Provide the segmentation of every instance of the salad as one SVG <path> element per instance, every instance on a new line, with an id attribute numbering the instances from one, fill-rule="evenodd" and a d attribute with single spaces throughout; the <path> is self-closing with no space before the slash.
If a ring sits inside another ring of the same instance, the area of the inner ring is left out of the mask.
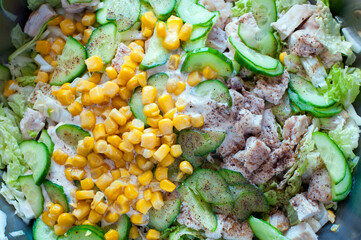
<path id="1" fill-rule="evenodd" d="M 328 0 L 313 3 L 303 0 L 115 0 L 27 0 L 28 6 L 32 12 L 23 29 L 17 24 L 11 32 L 11 40 L 16 49 L 0 67 L 0 166 L 2 174 L 1 194 L 25 223 L 33 225 L 33 239 L 87 239 L 91 240 L 160 239 L 261 239 L 317 239 L 317 232 L 328 222 L 334 223 L 337 204 L 348 196 L 352 187 L 352 173 L 359 159 L 353 151 L 358 145 L 361 120 L 352 105 L 360 91 L 361 69 L 351 67 L 361 49 L 347 28 L 343 29 L 330 12 Z M 0 239 L 5 239 L 6 215 L 0 211 Z M 17 17 L 2 9 L 9 18 Z"/>

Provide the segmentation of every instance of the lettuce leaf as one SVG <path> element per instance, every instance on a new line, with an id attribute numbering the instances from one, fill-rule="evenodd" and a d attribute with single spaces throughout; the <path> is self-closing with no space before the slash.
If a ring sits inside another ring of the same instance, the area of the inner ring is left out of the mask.
<path id="1" fill-rule="evenodd" d="M 20 93 L 15 93 L 8 98 L 8 104 L 12 110 L 17 116 L 22 117 L 24 114 L 26 110 L 27 106 L 27 95 Z"/>
<path id="2" fill-rule="evenodd" d="M 191 239 L 195 239 L 194 238 L 201 240 L 206 239 L 206 238 L 202 232 L 189 228 L 184 225 L 178 225 L 180 226 L 176 226 L 169 228 L 163 232 L 162 231 L 161 239 L 177 240 L 181 239 L 185 239 L 185 237 L 191 237 Z"/>
<path id="3" fill-rule="evenodd" d="M 330 71 L 329 75 L 326 79 L 327 84 L 327 88 L 325 94 L 327 98 L 343 104 L 346 108 L 352 104 L 355 100 L 360 91 L 361 79 L 361 70 L 357 68 L 341 68 L 340 64 L 335 64 Z"/>
<path id="4" fill-rule="evenodd" d="M 326 6 L 323 2 L 319 0 L 317 3 L 317 7 L 318 17 L 316 17 L 316 20 L 320 26 L 317 32 L 317 37 L 320 42 L 325 46 L 326 46 L 329 51 L 334 54 L 339 52 L 349 57 L 354 57 L 352 50 L 352 43 L 345 41 L 341 35 L 340 29 L 341 25 L 334 19 L 330 10 L 328 6 Z"/>
<path id="5" fill-rule="evenodd" d="M 278 13 L 282 13 L 283 11 L 287 11 L 293 6 L 297 4 L 303 4 L 307 3 L 307 0 L 276 0 L 276 4 L 277 10 Z"/>
<path id="6" fill-rule="evenodd" d="M 35 86 L 36 84 L 35 79 L 36 81 L 36 76 L 24 76 L 22 77 L 16 78 L 16 81 L 19 85 L 24 87 L 25 86 Z"/>
<path id="7" fill-rule="evenodd" d="M 27 36 L 22 30 L 22 29 L 18 23 L 11 31 L 10 38 L 11 36 L 11 41 L 15 48 L 18 48 L 23 45 L 28 37 Z"/>
<path id="8" fill-rule="evenodd" d="M 356 124 L 352 119 L 348 119 L 348 120 L 344 127 L 340 126 L 333 130 L 329 131 L 328 135 L 331 137 L 340 148 L 344 154 L 346 158 L 346 159 L 353 158 L 356 156 L 353 152 L 354 149 L 358 146 L 360 130 Z"/>
<path id="9" fill-rule="evenodd" d="M 236 2 L 234 7 L 230 10 L 232 10 L 232 16 L 235 17 L 241 16 L 249 12 L 251 12 L 252 4 L 252 0 L 240 0 Z"/>

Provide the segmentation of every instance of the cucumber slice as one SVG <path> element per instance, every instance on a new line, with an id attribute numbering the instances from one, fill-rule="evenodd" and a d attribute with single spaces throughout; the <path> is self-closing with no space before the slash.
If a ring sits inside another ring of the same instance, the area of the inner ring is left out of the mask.
<path id="1" fill-rule="evenodd" d="M 300 99 L 298 95 L 289 88 L 288 90 L 289 96 L 291 103 L 291 107 L 293 107 L 295 112 L 296 111 L 303 111 L 311 113 L 313 116 L 321 118 L 331 117 L 338 113 L 339 113 L 343 110 L 342 105 L 337 103 L 329 107 L 325 108 L 323 108 L 315 107 L 311 105 L 306 103 Z M 298 109 L 295 108 L 292 104 L 293 103 Z"/>
<path id="2" fill-rule="evenodd" d="M 199 25 L 204 26 L 210 23 L 215 16 L 215 14 L 209 11 L 204 7 L 201 5 L 197 4 L 195 0 L 180 0 L 176 9 L 177 12 L 179 17 L 185 22 L 189 23 L 193 25 Z"/>
<path id="3" fill-rule="evenodd" d="M 71 82 L 77 77 L 81 75 L 85 72 L 86 68 L 85 60 L 86 58 L 86 51 L 82 44 L 75 39 L 73 37 L 69 36 L 65 45 L 62 53 L 58 61 L 58 65 L 55 69 L 53 76 L 49 83 L 51 85 L 61 85 L 67 82 Z"/>
<path id="4" fill-rule="evenodd" d="M 240 23 L 238 30 L 238 34 L 241 39 L 245 44 L 248 47 L 255 50 L 260 52 L 262 54 L 274 57 L 277 50 L 277 41 L 273 33 L 263 30 L 259 29 L 258 27 L 254 27 L 250 24 L 244 23 Z"/>
<path id="5" fill-rule="evenodd" d="M 40 143 L 34 140 L 26 140 L 22 142 L 19 145 L 22 152 L 25 161 L 29 166 L 33 173 L 33 177 L 36 184 L 39 185 L 44 181 L 46 176 L 47 176 L 50 166 L 51 162 L 49 151 L 47 147 L 44 143 Z"/>
<path id="6" fill-rule="evenodd" d="M 325 164 L 328 171 L 330 175 L 331 179 L 334 184 L 338 184 L 345 178 L 348 165 L 346 160 L 342 152 L 335 142 L 325 133 L 319 132 L 314 132 L 312 135 L 314 141 L 322 159 Z"/>
<path id="7" fill-rule="evenodd" d="M 6 81 L 11 79 L 11 76 L 9 68 L 1 64 L 0 65 L 0 81 Z"/>
<path id="8" fill-rule="evenodd" d="M 44 198 L 43 196 L 41 187 L 35 184 L 34 180 L 32 175 L 28 175 L 26 176 L 22 176 L 18 179 L 21 189 L 21 190 L 24 194 L 26 199 L 29 203 L 36 217 L 39 217 L 42 213 L 44 209 Z"/>
<path id="9" fill-rule="evenodd" d="M 45 189 L 49 196 L 50 200 L 54 203 L 58 204 L 62 206 L 64 210 L 64 212 L 69 212 L 70 210 L 69 203 L 67 197 L 64 192 L 63 187 L 52 182 L 48 180 L 45 180 L 43 184 L 44 184 Z"/>
<path id="10" fill-rule="evenodd" d="M 196 189 L 199 194 L 203 200 L 209 203 L 216 204 L 222 204 L 233 203 L 234 201 L 232 193 L 229 188 L 228 185 L 221 175 L 216 171 L 209 169 L 200 169 L 194 173 L 197 177 Z"/>
<path id="11" fill-rule="evenodd" d="M 66 236 L 65 235 L 61 236 L 58 237 L 58 240 L 63 240 L 67 239 L 74 240 L 79 240 L 83 239 L 92 240 L 104 240 L 104 233 L 101 233 L 95 226 L 87 225 L 78 225 L 80 226 L 76 226 L 67 231 Z"/>
<path id="12" fill-rule="evenodd" d="M 263 30 L 268 32 L 272 32 L 274 28 L 270 24 L 277 21 L 277 12 L 275 0 L 253 0 L 252 3 L 252 12 L 256 20 L 259 27 Z"/>
<path id="13" fill-rule="evenodd" d="M 197 95 L 202 97 L 209 98 L 220 103 L 223 103 L 230 107 L 232 106 L 232 99 L 228 89 L 220 80 L 207 80 L 200 83 L 192 90 L 193 94 Z"/>
<path id="14" fill-rule="evenodd" d="M 200 131 L 193 130 L 187 129 L 188 130 L 183 130 L 179 132 L 177 139 L 178 144 L 180 144 L 183 151 L 182 156 L 185 160 L 189 161 L 193 166 L 195 168 L 199 167 L 202 163 L 201 159 L 196 157 L 194 153 L 196 150 L 204 144 L 209 142 L 210 140 L 208 136 L 204 133 Z"/>
<path id="15" fill-rule="evenodd" d="M 166 20 L 172 13 L 173 9 L 174 9 L 176 4 L 176 0 L 149 0 L 149 3 L 152 7 L 157 17 L 161 20 Z"/>
<path id="16" fill-rule="evenodd" d="M 216 150 L 223 142 L 225 138 L 226 134 L 226 132 L 215 131 L 207 130 L 202 130 L 202 132 L 206 134 L 208 136 L 209 140 L 210 141 L 206 142 L 194 151 L 194 155 L 199 157 L 201 156 L 205 156 L 210 153 L 216 151 Z"/>
<path id="17" fill-rule="evenodd" d="M 209 66 L 219 73 L 217 74 L 222 77 L 230 77 L 233 72 L 233 66 L 232 61 L 223 54 L 217 50 L 210 48 L 206 47 L 202 48 L 187 53 L 181 69 L 182 72 L 192 72 L 198 70 L 202 70 L 204 67 Z"/>
<path id="18" fill-rule="evenodd" d="M 149 41 L 149 45 L 145 55 L 139 67 L 139 70 L 144 71 L 164 64 L 167 62 L 171 54 L 169 50 L 165 49 L 163 46 L 163 39 L 162 39 L 157 36 L 156 29 L 155 29 L 153 34 L 150 40 Z"/>
<path id="19" fill-rule="evenodd" d="M 249 183 L 247 179 L 239 172 L 238 172 L 223 168 L 224 169 L 219 170 L 220 175 L 224 178 L 228 185 L 241 184 L 247 184 Z"/>
<path id="20" fill-rule="evenodd" d="M 37 218 L 33 226 L 33 236 L 34 240 L 45 240 L 43 239 L 52 240 L 57 240 L 58 236 L 55 233 L 54 229 L 43 222 L 41 218 Z"/>
<path id="21" fill-rule="evenodd" d="M 109 63 L 113 58 L 115 54 L 116 50 L 116 41 L 117 27 L 115 23 L 111 22 L 112 23 L 107 23 L 101 26 L 93 31 L 86 46 L 86 50 L 89 58 L 90 57 L 96 55 L 100 56 L 102 59 L 104 63 Z"/>
<path id="22" fill-rule="evenodd" d="M 335 104 L 335 101 L 331 100 L 326 100 L 323 94 L 322 94 L 314 87 L 312 83 L 301 77 L 297 75 L 291 73 L 290 78 L 289 85 L 292 90 L 297 93 L 298 97 L 305 102 L 317 107 L 330 107 L 330 106 Z"/>
<path id="23" fill-rule="evenodd" d="M 347 197 L 351 190 L 352 186 L 352 176 L 351 171 L 348 165 L 346 167 L 346 173 L 345 177 L 340 183 L 336 184 L 332 184 L 332 200 L 335 202 L 341 201 L 345 199 Z"/>
<path id="24" fill-rule="evenodd" d="M 109 22 L 107 19 L 107 9 L 109 0 L 104 0 L 103 3 L 104 3 L 103 8 L 102 8 L 98 10 L 97 9 L 96 16 L 97 22 L 102 25 L 103 25 Z"/>
<path id="25" fill-rule="evenodd" d="M 171 200 L 164 201 L 164 205 L 161 210 L 156 210 L 152 208 L 149 212 L 149 222 L 148 227 L 159 231 L 163 231 L 165 230 L 172 225 L 172 224 L 176 219 L 180 211 L 181 204 L 181 200 L 179 199 L 175 199 Z"/>
<path id="26" fill-rule="evenodd" d="M 187 203 L 191 210 L 194 214 L 193 215 L 199 223 L 201 223 L 204 227 L 212 232 L 216 230 L 218 224 L 217 217 L 214 212 L 213 212 L 210 204 L 202 200 L 200 196 L 195 193 L 192 189 L 184 185 L 183 185 L 177 189 L 183 199 Z"/>
<path id="27" fill-rule="evenodd" d="M 210 25 L 202 26 L 194 26 L 191 33 L 190 37 L 190 41 L 194 41 L 199 39 L 205 36 L 210 32 L 212 28 L 212 24 L 208 24 Z"/>
<path id="28" fill-rule="evenodd" d="M 76 125 L 70 124 L 64 124 L 58 127 L 57 126 L 56 132 L 57 136 L 68 145 L 74 148 L 76 148 L 78 144 L 78 142 L 86 137 L 90 137 L 91 136 L 89 132 Z"/>
<path id="29" fill-rule="evenodd" d="M 245 67 L 251 71 L 257 74 L 262 74 L 268 76 L 278 76 L 283 74 L 284 68 L 281 62 L 274 58 L 259 53 L 248 47 L 243 43 L 237 39 L 229 37 L 229 41 L 236 50 L 234 58 L 241 65 Z"/>
<path id="30" fill-rule="evenodd" d="M 289 239 L 284 236 L 283 236 L 281 232 L 276 228 L 270 224 L 269 223 L 257 218 L 251 216 L 248 220 L 250 226 L 252 230 L 256 237 L 260 240 L 271 240 L 269 239 L 276 240 L 287 240 Z"/>
<path id="31" fill-rule="evenodd" d="M 54 150 L 54 144 L 46 129 L 43 129 L 38 140 L 38 141 L 44 143 L 48 148 L 50 156 L 51 154 L 52 156 L 52 154 Z"/>
<path id="32" fill-rule="evenodd" d="M 117 222 L 113 224 L 109 225 L 104 228 L 105 231 L 109 231 L 110 229 L 114 229 L 119 233 L 119 237 L 118 240 L 128 240 L 129 238 L 130 229 L 132 225 L 130 219 L 127 214 L 122 214 L 119 218 Z"/>
<path id="33" fill-rule="evenodd" d="M 234 203 L 229 203 L 225 204 L 212 204 L 212 210 L 216 213 L 225 214 L 229 215 L 227 214 L 232 214 L 234 209 Z"/>
<path id="34" fill-rule="evenodd" d="M 161 96 L 165 91 L 166 93 L 166 85 L 168 81 L 169 77 L 167 73 L 161 72 L 163 73 L 158 73 L 153 75 L 148 78 L 147 83 L 147 84 L 152 86 L 156 88 L 157 90 L 157 98 L 156 96 L 157 100 L 159 96 Z"/>
<path id="35" fill-rule="evenodd" d="M 138 20 L 140 16 L 141 6 L 140 0 L 108 0 L 107 7 L 107 12 L 106 19 L 109 21 L 116 21 L 117 25 L 117 28 L 119 32 L 125 31 L 132 27 Z"/>
<path id="36" fill-rule="evenodd" d="M 146 125 L 147 119 L 143 112 L 143 108 L 144 106 L 142 103 L 142 89 L 141 87 L 137 87 L 134 91 L 132 97 L 130 98 L 129 105 L 134 117 L 144 122 L 145 126 Z"/>
<path id="37" fill-rule="evenodd" d="M 184 51 L 188 53 L 189 52 L 195 51 L 197 49 L 204 48 L 206 46 L 207 36 L 207 35 L 205 36 L 193 41 L 189 40 L 181 43 L 181 47 Z"/>

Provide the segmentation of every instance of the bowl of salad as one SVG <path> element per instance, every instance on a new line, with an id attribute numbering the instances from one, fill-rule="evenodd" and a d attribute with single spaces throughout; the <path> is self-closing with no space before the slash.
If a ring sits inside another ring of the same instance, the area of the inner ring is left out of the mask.
<path id="1" fill-rule="evenodd" d="M 16 2 L 1 1 L 1 30 L 7 35 L 1 39 L 0 92 L 0 167 L 1 171 L 0 204 L 0 239 L 87 239 L 91 240 L 160 239 L 227 239 L 360 239 L 361 210 L 358 203 L 360 196 L 359 139 L 361 119 L 358 113 L 360 106 L 361 65 L 358 56 L 361 52 L 361 3 L 356 1 L 254 0 L 103 0 L 28 0 Z"/>

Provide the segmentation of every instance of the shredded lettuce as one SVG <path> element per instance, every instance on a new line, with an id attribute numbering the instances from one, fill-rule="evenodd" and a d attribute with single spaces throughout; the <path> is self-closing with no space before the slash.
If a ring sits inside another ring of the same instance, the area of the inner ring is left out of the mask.
<path id="1" fill-rule="evenodd" d="M 232 16 L 235 17 L 241 16 L 251 11 L 252 5 L 252 0 L 240 0 L 236 2 L 234 7 L 230 10 L 232 10 Z"/>
<path id="2" fill-rule="evenodd" d="M 15 48 L 18 48 L 23 45 L 28 37 L 27 36 L 22 30 L 22 29 L 18 23 L 11 31 L 10 38 L 11 36 L 11 41 Z"/>
<path id="3" fill-rule="evenodd" d="M 45 3 L 49 3 L 53 8 L 57 8 L 61 7 L 61 0 L 27 0 L 29 10 L 35 10 L 41 5 Z"/>
<path id="4" fill-rule="evenodd" d="M 357 68 L 342 68 L 339 64 L 335 64 L 330 71 L 329 75 L 326 79 L 327 85 L 327 89 L 325 93 L 326 97 L 331 100 L 342 103 L 346 108 L 352 104 L 355 100 L 357 96 L 360 92 L 361 78 L 361 70 Z"/>
<path id="5" fill-rule="evenodd" d="M 162 233 L 161 239 L 177 240 L 182 239 L 193 239 L 195 238 L 201 240 L 206 239 L 205 234 L 204 236 L 203 232 L 199 231 L 189 228 L 184 225 L 178 225 L 180 226 L 176 226 L 169 228 L 163 232 Z"/>
<path id="6" fill-rule="evenodd" d="M 24 87 L 25 86 L 35 86 L 36 84 L 35 79 L 36 81 L 36 76 L 24 76 L 22 77 L 16 78 L 16 81 L 19 85 Z"/>
<path id="7" fill-rule="evenodd" d="M 317 3 L 318 15 L 316 18 L 316 20 L 320 26 L 317 32 L 317 37 L 320 42 L 333 54 L 339 52 L 347 56 L 352 58 L 354 55 L 352 51 L 352 43 L 345 41 L 341 35 L 340 30 L 341 26 L 333 17 L 329 7 L 325 5 L 325 3 L 319 0 Z"/>
<path id="8" fill-rule="evenodd" d="M 8 104 L 12 110 L 17 116 L 22 117 L 24 114 L 28 105 L 27 100 L 27 95 L 20 93 L 15 93 L 8 98 Z"/>
<path id="9" fill-rule="evenodd" d="M 329 131 L 328 135 L 331 137 L 340 148 L 344 154 L 346 158 L 347 159 L 356 157 L 353 151 L 358 146 L 360 130 L 356 124 L 352 119 L 348 119 L 348 120 L 344 127 L 340 126 L 333 130 Z"/>
<path id="10" fill-rule="evenodd" d="M 293 6 L 297 4 L 303 4 L 307 3 L 307 0 L 276 0 L 276 4 L 277 10 L 278 13 L 282 13 L 283 11 L 287 11 Z"/>

